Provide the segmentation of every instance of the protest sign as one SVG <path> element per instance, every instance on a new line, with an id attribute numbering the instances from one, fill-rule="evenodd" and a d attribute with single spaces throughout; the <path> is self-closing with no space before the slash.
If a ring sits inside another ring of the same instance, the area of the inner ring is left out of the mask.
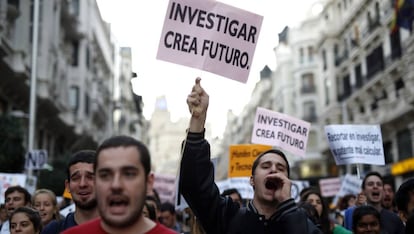
<path id="1" fill-rule="evenodd" d="M 361 190 L 361 188 L 362 180 L 357 176 L 349 174 L 346 174 L 342 181 L 341 187 L 338 193 L 337 194 L 338 197 L 342 197 L 348 194 L 358 194 Z"/>
<path id="2" fill-rule="evenodd" d="M 291 180 L 292 184 L 291 189 L 291 197 L 296 201 L 294 202 L 299 202 L 300 200 L 300 193 L 303 189 L 308 187 L 310 186 L 309 181 L 305 180 Z"/>
<path id="3" fill-rule="evenodd" d="M 384 165 L 385 163 L 381 130 L 379 125 L 329 125 L 324 127 L 331 151 L 335 159 L 336 164 L 339 165 L 357 163 L 376 165 Z"/>
<path id="4" fill-rule="evenodd" d="M 258 107 L 256 113 L 252 135 L 252 141 L 253 143 L 277 146 L 296 155 L 305 156 L 308 135 L 310 128 L 310 123 L 284 114 Z"/>
<path id="5" fill-rule="evenodd" d="M 155 173 L 154 176 L 154 183 L 153 188 L 157 191 L 160 198 L 161 202 L 170 202 L 174 204 L 175 194 L 175 188 L 176 176 L 174 175 Z"/>
<path id="6" fill-rule="evenodd" d="M 157 59 L 204 70 L 216 74 L 241 82 L 246 83 L 248 78 L 253 59 L 254 52 L 256 47 L 263 18 L 262 16 L 215 1 L 170 0 L 167 10 L 158 49 Z"/>
<path id="7" fill-rule="evenodd" d="M 236 177 L 251 176 L 251 171 L 253 163 L 257 156 L 261 153 L 273 147 L 267 145 L 249 144 L 243 144 L 241 145 L 231 145 L 229 148 L 229 160 L 228 177 Z"/>
<path id="8" fill-rule="evenodd" d="M 18 185 L 25 188 L 27 176 L 24 174 L 3 173 L 0 173 L 0 203 L 4 203 L 5 201 L 4 192 L 11 186 L 16 186 Z"/>
<path id="9" fill-rule="evenodd" d="M 335 196 L 340 190 L 342 182 L 341 183 L 341 178 L 337 177 L 333 178 L 329 178 L 321 179 L 319 181 L 319 185 L 322 197 L 328 197 Z"/>

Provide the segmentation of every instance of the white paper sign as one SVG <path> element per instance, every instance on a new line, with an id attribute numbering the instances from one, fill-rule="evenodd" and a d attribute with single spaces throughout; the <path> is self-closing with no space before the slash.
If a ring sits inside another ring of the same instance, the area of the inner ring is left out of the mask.
<path id="1" fill-rule="evenodd" d="M 375 165 L 384 165 L 385 163 L 381 130 L 379 125 L 329 125 L 324 127 L 331 151 L 335 159 L 336 164 L 339 165 L 357 163 Z"/>
<path id="2" fill-rule="evenodd" d="M 246 83 L 248 78 L 253 59 L 254 52 L 257 44 L 263 17 L 244 10 L 233 7 L 217 1 L 205 0 L 170 0 L 168 6 L 159 44 L 157 59 L 204 70 L 241 82 Z"/>
<path id="3" fill-rule="evenodd" d="M 357 194 L 361 191 L 361 187 L 362 181 L 361 179 L 354 175 L 348 174 L 346 174 L 342 181 L 341 187 L 337 195 L 338 197 L 342 197 L 348 194 Z"/>
<path id="4" fill-rule="evenodd" d="M 342 182 L 341 183 L 341 178 L 337 177 L 333 178 L 319 179 L 319 185 L 322 197 L 328 197 L 335 196 L 340 190 Z"/>
<path id="5" fill-rule="evenodd" d="M 300 156 L 305 156 L 308 136 L 310 128 L 310 123 L 281 113 L 258 107 L 256 113 L 252 135 L 252 142 L 254 143 L 268 145 L 277 146 L 294 154 Z"/>

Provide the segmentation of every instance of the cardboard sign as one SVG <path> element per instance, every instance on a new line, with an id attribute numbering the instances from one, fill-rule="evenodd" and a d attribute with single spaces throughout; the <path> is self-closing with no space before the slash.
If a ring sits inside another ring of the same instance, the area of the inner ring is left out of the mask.
<path id="1" fill-rule="evenodd" d="M 294 154 L 300 156 L 305 157 L 308 135 L 310 128 L 310 123 L 287 115 L 258 107 L 256 113 L 252 135 L 252 141 L 253 143 L 277 146 Z"/>
<path id="2" fill-rule="evenodd" d="M 337 177 L 333 178 L 319 179 L 319 185 L 322 197 L 328 197 L 335 196 L 340 190 L 342 182 L 341 183 L 341 178 Z"/>
<path id="3" fill-rule="evenodd" d="M 335 159 L 336 164 L 339 165 L 357 163 L 376 165 L 384 165 L 385 163 L 381 130 L 379 125 L 329 125 L 324 127 L 331 151 Z"/>
<path id="4" fill-rule="evenodd" d="M 158 50 L 157 59 L 204 70 L 219 75 L 241 82 L 246 83 L 248 78 L 253 59 L 254 53 L 258 39 L 263 17 L 216 1 L 170 0 L 167 10 Z"/>
<path id="5" fill-rule="evenodd" d="M 28 152 L 27 151 L 25 158 L 26 158 L 25 165 L 25 169 L 43 169 L 48 159 L 48 155 L 47 150 L 32 150 Z"/>
<path id="6" fill-rule="evenodd" d="M 337 196 L 342 197 L 348 194 L 358 194 L 361 190 L 361 188 L 362 180 L 357 176 L 349 174 L 346 174 L 342 181 L 341 187 L 338 193 L 337 192 Z"/>
<path id="7" fill-rule="evenodd" d="M 246 177 L 244 176 L 250 177 L 253 163 L 257 156 L 261 153 L 267 150 L 272 148 L 271 146 L 254 144 L 246 144 L 244 145 L 231 145 L 229 148 L 229 161 L 228 176 L 229 178 L 234 177 Z"/>
<path id="8" fill-rule="evenodd" d="M 16 186 L 18 185 L 24 188 L 25 188 L 27 175 L 23 174 L 4 173 L 0 173 L 0 203 L 4 203 L 5 201 L 4 192 L 11 186 Z"/>

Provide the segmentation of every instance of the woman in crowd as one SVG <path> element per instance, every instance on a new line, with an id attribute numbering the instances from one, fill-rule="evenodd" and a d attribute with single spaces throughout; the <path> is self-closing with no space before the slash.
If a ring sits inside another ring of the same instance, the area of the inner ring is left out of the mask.
<path id="1" fill-rule="evenodd" d="M 40 215 L 38 211 L 33 209 L 29 207 L 19 207 L 11 214 L 10 219 L 10 233 L 13 234 L 19 233 L 22 234 L 40 234 L 40 233 L 42 229 L 42 223 Z"/>
<path id="2" fill-rule="evenodd" d="M 363 234 L 367 233 L 376 234 L 382 234 L 381 229 L 380 214 L 374 207 L 366 205 L 361 205 L 363 206 L 359 206 L 354 210 L 352 220 L 353 218 L 353 224 L 352 229 L 354 234 Z"/>
<path id="3" fill-rule="evenodd" d="M 151 204 L 149 202 L 145 202 L 144 204 L 143 211 L 144 216 L 151 219 L 152 220 L 156 222 L 158 221 L 156 215 L 155 207 Z"/>
<path id="4" fill-rule="evenodd" d="M 55 193 L 53 191 L 46 189 L 40 189 L 36 190 L 32 198 L 32 205 L 35 209 L 39 211 L 42 221 L 43 226 L 45 226 L 53 220 L 60 220 L 59 208 L 56 197 Z"/>
<path id="5" fill-rule="evenodd" d="M 322 198 L 321 194 L 317 191 L 313 189 L 311 189 L 303 193 L 300 199 L 301 202 L 306 202 L 312 204 L 315 208 L 319 216 L 319 220 L 320 224 L 319 227 L 322 231 L 325 234 L 333 233 L 330 230 L 330 226 L 329 213 L 329 209 L 328 207 Z"/>

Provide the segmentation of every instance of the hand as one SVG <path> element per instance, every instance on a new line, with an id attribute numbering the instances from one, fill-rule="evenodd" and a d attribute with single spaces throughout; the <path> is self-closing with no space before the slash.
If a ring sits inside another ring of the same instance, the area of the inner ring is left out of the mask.
<path id="1" fill-rule="evenodd" d="M 194 132 L 199 132 L 203 131 L 206 118 L 207 111 L 209 103 L 209 96 L 201 86 L 200 84 L 201 78 L 196 78 L 195 83 L 190 94 L 188 95 L 187 100 L 188 107 L 191 114 L 190 127 L 189 131 Z"/>
<path id="2" fill-rule="evenodd" d="M 266 187 L 271 186 L 269 187 L 274 187 L 274 198 L 280 203 L 285 201 L 291 198 L 291 182 L 286 176 L 284 173 L 273 173 L 266 176 Z"/>
<path id="3" fill-rule="evenodd" d="M 358 194 L 357 197 L 356 204 L 357 206 L 366 205 L 367 203 L 367 199 L 365 195 L 362 192 Z"/>

